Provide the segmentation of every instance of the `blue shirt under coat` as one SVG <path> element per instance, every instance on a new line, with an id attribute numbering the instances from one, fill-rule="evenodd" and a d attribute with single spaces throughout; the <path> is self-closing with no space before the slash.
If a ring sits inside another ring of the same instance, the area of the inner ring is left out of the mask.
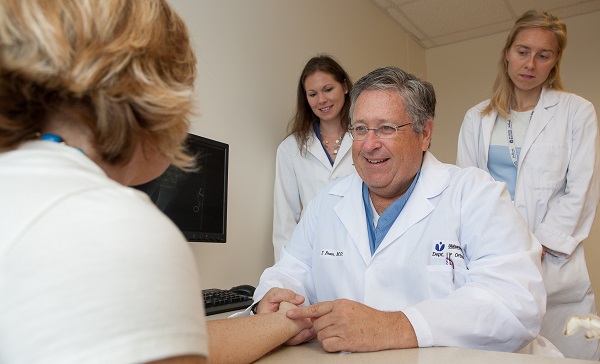
<path id="1" fill-rule="evenodd" d="M 394 222 L 398 217 L 412 193 L 420 174 L 420 168 L 405 194 L 395 201 L 383 212 L 378 221 L 377 226 L 374 226 L 373 219 L 373 211 L 371 207 L 369 192 L 367 185 L 363 182 L 362 188 L 364 205 L 366 214 L 366 219 L 368 230 L 371 255 L 373 255 L 387 234 Z"/>

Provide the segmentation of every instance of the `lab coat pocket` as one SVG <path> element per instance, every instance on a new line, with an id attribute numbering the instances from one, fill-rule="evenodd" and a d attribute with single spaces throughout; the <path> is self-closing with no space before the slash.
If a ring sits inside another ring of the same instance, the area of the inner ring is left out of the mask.
<path id="1" fill-rule="evenodd" d="M 549 143 L 539 143 L 532 145 L 523 162 L 522 170 L 524 174 L 524 178 L 528 186 L 537 190 L 559 190 L 565 183 L 565 178 L 569 162 L 567 146 Z"/>
<path id="2" fill-rule="evenodd" d="M 465 284 L 465 272 L 464 268 L 460 267 L 453 268 L 451 265 L 427 265 L 427 279 L 430 298 L 445 298 L 452 292 L 461 286 Z"/>

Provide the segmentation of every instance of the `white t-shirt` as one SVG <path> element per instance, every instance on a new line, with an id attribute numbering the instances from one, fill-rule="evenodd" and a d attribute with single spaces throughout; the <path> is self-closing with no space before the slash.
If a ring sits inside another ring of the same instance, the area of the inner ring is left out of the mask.
<path id="1" fill-rule="evenodd" d="M 144 362 L 182 355 L 207 355 L 207 338 L 200 284 L 193 255 L 180 231 L 143 193 L 123 186 L 108 178 L 100 168 L 76 149 L 52 142 L 35 141 L 26 143 L 16 150 L 0 154 L 0 363 L 123 363 Z"/>

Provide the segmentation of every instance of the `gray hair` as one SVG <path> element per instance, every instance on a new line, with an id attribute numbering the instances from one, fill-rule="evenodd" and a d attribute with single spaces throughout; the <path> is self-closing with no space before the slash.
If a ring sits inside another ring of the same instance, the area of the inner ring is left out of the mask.
<path id="1" fill-rule="evenodd" d="M 413 123 L 413 130 L 417 133 L 421 133 L 423 126 L 427 120 L 434 119 L 435 115 L 436 98 L 434 88 L 430 83 L 421 80 L 417 77 L 404 71 L 399 68 L 390 66 L 377 69 L 369 73 L 358 80 L 351 91 L 351 95 L 350 120 L 353 121 L 354 108 L 358 97 L 364 90 L 390 90 L 397 91 L 404 101 L 406 111 Z"/>

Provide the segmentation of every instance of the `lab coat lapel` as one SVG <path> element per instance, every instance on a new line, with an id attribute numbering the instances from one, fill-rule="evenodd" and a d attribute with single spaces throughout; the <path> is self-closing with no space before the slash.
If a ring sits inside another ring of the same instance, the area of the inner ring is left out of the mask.
<path id="1" fill-rule="evenodd" d="M 335 160 L 334 161 L 333 169 L 335 169 L 340 162 L 347 153 L 350 153 L 350 151 L 352 144 L 352 140 L 349 133 L 347 132 L 344 136 L 337 155 Z M 327 159 L 326 155 L 325 158 Z"/>
<path id="2" fill-rule="evenodd" d="M 448 186 L 449 180 L 449 175 L 446 167 L 440 162 L 430 153 L 426 152 L 422 167 L 421 174 L 413 191 L 402 211 L 392 226 L 379 247 L 373 256 L 375 256 L 403 235 L 413 226 L 423 219 L 433 211 L 435 207 L 429 199 L 438 195 Z"/>
<path id="3" fill-rule="evenodd" d="M 332 171 L 332 166 L 320 142 L 314 134 L 313 134 L 308 141 L 307 146 L 307 151 L 323 164 L 328 170 Z"/>
<path id="4" fill-rule="evenodd" d="M 546 90 L 544 87 L 539 101 L 535 108 L 529 125 L 525 135 L 519 156 L 518 169 L 520 169 L 520 166 L 534 142 L 545 128 L 554 115 L 548 111 L 548 108 L 556 105 L 559 101 L 559 97 L 555 92 Z"/>
<path id="5" fill-rule="evenodd" d="M 364 205 L 362 197 L 362 180 L 357 172 L 348 184 L 344 184 L 345 180 L 338 184 L 329 192 L 332 194 L 343 196 L 339 203 L 333 208 L 335 212 L 347 231 L 353 243 L 360 254 L 366 265 L 373 258 L 371 257 Z"/>
<path id="6" fill-rule="evenodd" d="M 481 154 L 484 159 L 480 165 L 487 171 L 487 168 L 489 156 L 489 149 L 491 142 L 491 137 L 497 116 L 497 112 L 493 112 L 483 116 L 481 120 L 481 133 L 483 144 L 479 149 Z"/>

